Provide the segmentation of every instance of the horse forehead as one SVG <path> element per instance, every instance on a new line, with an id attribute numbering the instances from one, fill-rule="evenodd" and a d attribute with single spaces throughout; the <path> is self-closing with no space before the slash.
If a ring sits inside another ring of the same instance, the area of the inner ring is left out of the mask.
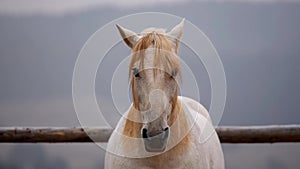
<path id="1" fill-rule="evenodd" d="M 155 65 L 154 63 L 157 58 L 155 53 L 156 51 L 156 47 L 155 49 L 152 45 L 150 46 L 146 49 L 145 50 L 144 55 L 144 59 L 143 63 L 144 69 L 158 69 L 166 71 L 167 69 L 165 66 L 164 68 L 164 64 L 159 64 Z M 167 65 L 169 67 L 170 66 L 168 62 Z M 162 50 L 161 52 L 166 52 Z M 140 64 L 140 62 L 136 63 L 139 64 Z M 162 56 L 157 56 L 160 57 Z"/>
<path id="2" fill-rule="evenodd" d="M 144 55 L 145 55 L 144 58 L 144 69 L 150 69 L 154 68 L 154 64 L 155 52 L 155 48 L 154 50 L 153 46 L 150 46 L 145 50 Z"/>

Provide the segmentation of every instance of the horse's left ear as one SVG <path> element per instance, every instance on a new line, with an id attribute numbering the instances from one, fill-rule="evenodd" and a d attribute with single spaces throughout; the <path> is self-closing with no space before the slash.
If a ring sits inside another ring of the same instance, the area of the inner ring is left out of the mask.
<path id="1" fill-rule="evenodd" d="M 184 17 L 181 22 L 177 25 L 169 32 L 167 34 L 173 43 L 175 44 L 176 50 L 177 52 L 179 45 L 179 43 L 183 33 L 183 29 L 185 20 Z"/>
<path id="2" fill-rule="evenodd" d="M 136 43 L 139 39 L 139 36 L 134 32 L 130 30 L 126 29 L 121 26 L 117 24 L 116 25 L 117 29 L 119 30 L 120 34 L 127 45 L 131 48 L 133 48 Z"/>

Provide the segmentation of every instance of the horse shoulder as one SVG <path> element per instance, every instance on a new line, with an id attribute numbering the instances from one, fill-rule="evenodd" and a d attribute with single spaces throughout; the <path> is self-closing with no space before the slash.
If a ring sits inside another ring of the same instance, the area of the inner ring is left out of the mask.
<path id="1" fill-rule="evenodd" d="M 211 121 L 210 115 L 205 107 L 198 102 L 190 98 L 185 97 L 181 97 L 182 102 L 192 111 L 188 112 L 194 117 L 198 117 L 196 119 L 195 125 L 193 125 L 191 132 L 192 137 L 191 138 L 191 146 L 190 148 L 192 156 L 188 157 L 193 159 L 198 166 L 205 166 L 210 169 L 224 169 L 224 160 L 222 148 L 217 134 Z"/>

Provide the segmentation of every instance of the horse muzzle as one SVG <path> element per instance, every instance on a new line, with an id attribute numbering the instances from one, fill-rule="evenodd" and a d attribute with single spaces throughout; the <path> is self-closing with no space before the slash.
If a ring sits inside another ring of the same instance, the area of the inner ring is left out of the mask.
<path id="1" fill-rule="evenodd" d="M 164 131 L 156 135 L 151 137 L 145 136 L 144 129 L 143 132 L 143 140 L 146 152 L 163 152 L 166 148 L 168 140 L 170 134 L 170 130 L 168 126 Z"/>

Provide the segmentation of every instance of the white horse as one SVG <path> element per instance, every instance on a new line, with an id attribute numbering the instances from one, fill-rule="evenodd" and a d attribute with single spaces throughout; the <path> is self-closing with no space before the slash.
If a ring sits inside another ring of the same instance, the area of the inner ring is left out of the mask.
<path id="1" fill-rule="evenodd" d="M 132 88 L 133 102 L 129 109 L 121 119 L 115 129 L 108 142 L 105 160 L 105 168 L 108 169 L 156 168 L 163 169 L 171 168 L 204 169 L 224 169 L 224 158 L 220 142 L 211 122 L 208 112 L 200 103 L 188 98 L 178 96 L 178 86 L 177 82 L 180 75 L 179 59 L 177 53 L 181 36 L 183 32 L 184 19 L 182 22 L 173 28 L 170 32 L 166 33 L 164 29 L 149 28 L 145 30 L 139 35 L 118 25 L 116 25 L 124 41 L 132 50 L 131 62 L 129 66 L 129 74 Z"/>

